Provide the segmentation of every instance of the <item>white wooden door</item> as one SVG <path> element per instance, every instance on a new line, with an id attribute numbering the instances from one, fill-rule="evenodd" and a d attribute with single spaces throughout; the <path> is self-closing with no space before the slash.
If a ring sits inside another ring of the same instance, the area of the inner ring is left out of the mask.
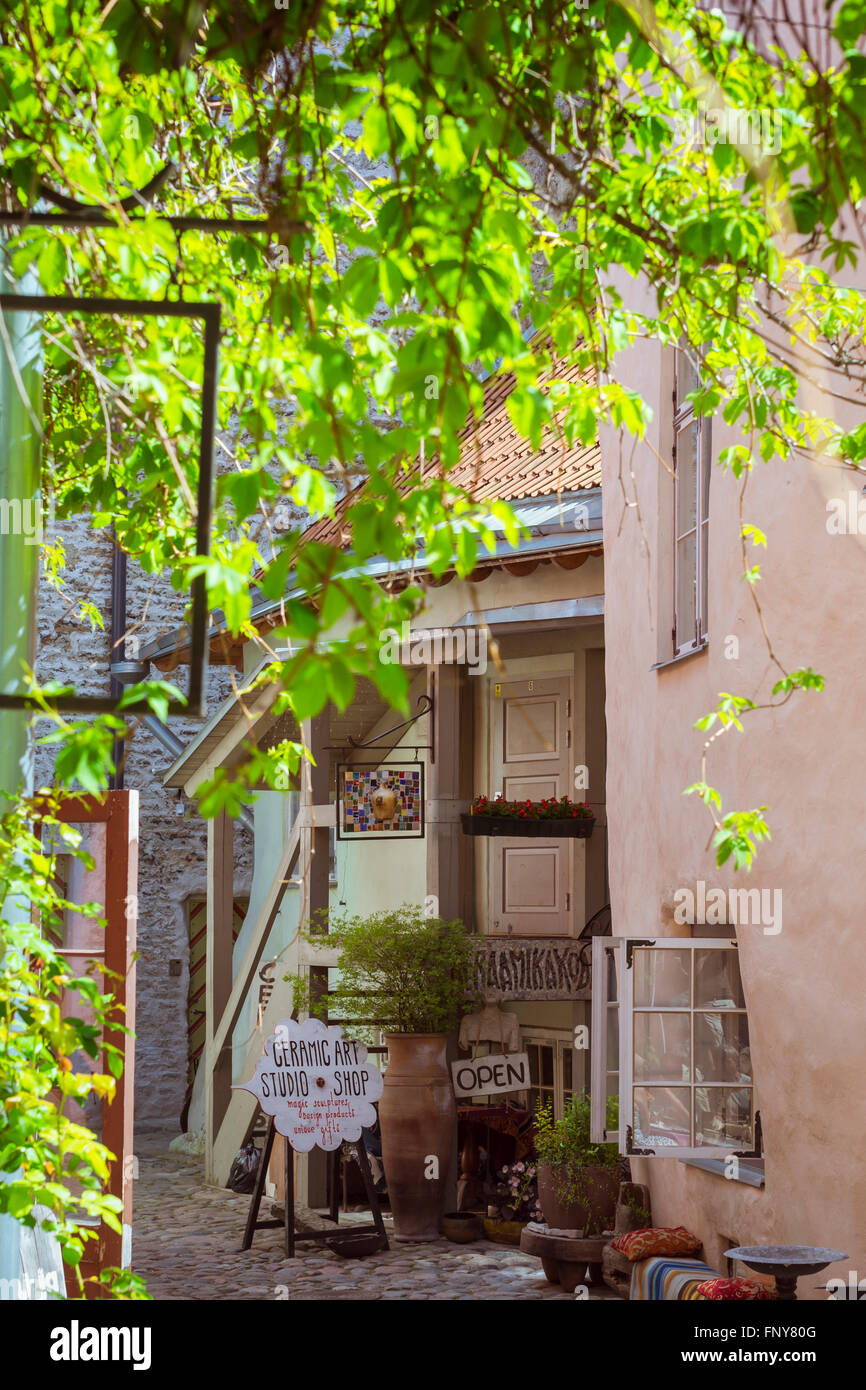
<path id="1" fill-rule="evenodd" d="M 492 687 L 493 717 L 493 795 L 500 793 L 510 800 L 539 800 L 571 794 L 571 722 L 570 677 L 560 676 L 503 682 Z M 572 839 L 496 837 L 491 839 L 490 934 L 555 936 L 570 934 Z"/>

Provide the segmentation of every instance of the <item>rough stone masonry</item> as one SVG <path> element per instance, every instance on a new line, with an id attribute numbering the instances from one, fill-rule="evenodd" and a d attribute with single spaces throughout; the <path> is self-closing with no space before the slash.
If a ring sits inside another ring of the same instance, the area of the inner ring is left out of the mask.
<path id="1" fill-rule="evenodd" d="M 145 726 L 131 719 L 125 764 L 125 787 L 138 789 L 140 801 L 135 1120 L 136 1130 L 169 1126 L 176 1132 L 187 1088 L 187 1001 L 189 977 L 188 905 L 190 897 L 206 894 L 207 825 L 180 792 L 162 787 L 162 775 L 173 759 Z M 54 525 L 66 548 L 65 586 L 60 594 L 41 580 L 39 592 L 39 639 L 36 673 L 41 681 L 53 679 L 74 684 L 81 694 L 109 694 L 111 567 L 113 545 L 109 531 L 91 529 L 86 516 Z M 166 580 L 147 575 L 131 560 L 127 586 L 128 631 L 144 646 L 157 629 L 170 629 L 182 619 L 183 601 Z M 252 862 L 252 836 L 241 824 L 235 823 L 235 894 L 249 893 Z M 51 783 L 54 748 L 37 743 L 49 727 L 42 721 L 36 726 L 35 769 L 37 786 Z M 208 708 L 211 713 L 231 691 L 228 671 L 217 666 L 209 671 Z M 95 604 L 103 615 L 105 632 L 78 617 L 79 603 L 85 599 Z M 194 737 L 200 726 L 197 721 L 171 718 L 170 729 L 184 744 Z M 180 974 L 171 974 L 170 961 L 181 961 Z M 186 672 L 183 668 L 176 679 L 183 685 Z"/>

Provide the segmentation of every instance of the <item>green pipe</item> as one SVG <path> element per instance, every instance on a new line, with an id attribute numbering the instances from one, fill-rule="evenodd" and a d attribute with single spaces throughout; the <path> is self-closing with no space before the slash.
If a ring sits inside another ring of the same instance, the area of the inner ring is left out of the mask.
<path id="1" fill-rule="evenodd" d="M 35 657 L 37 588 L 42 520 L 40 483 L 41 469 L 42 362 L 40 322 L 34 315 L 7 312 L 0 323 L 0 690 L 9 694 L 22 689 L 22 662 L 32 667 Z M 0 792 L 12 797 L 33 787 L 28 710 L 0 712 Z M 20 1225 L 14 1218 L 0 1215 L 0 1298 L 15 1296 L 5 1292 L 14 1288 L 20 1273 Z M 8 920 L 29 911 L 29 904 L 7 903 L 3 911 Z M 0 814 L 7 808 L 6 796 L 0 795 Z M 3 270 L 3 249 L 0 245 L 0 276 Z"/>

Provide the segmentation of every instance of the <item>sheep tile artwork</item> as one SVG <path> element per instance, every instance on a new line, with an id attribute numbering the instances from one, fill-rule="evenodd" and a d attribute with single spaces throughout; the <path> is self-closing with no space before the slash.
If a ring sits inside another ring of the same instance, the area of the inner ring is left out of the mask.
<path id="1" fill-rule="evenodd" d="M 400 763 L 387 765 L 369 764 L 341 765 L 338 769 L 339 809 L 337 824 L 337 838 L 366 838 L 421 838 L 424 833 L 424 790 L 423 763 Z"/>

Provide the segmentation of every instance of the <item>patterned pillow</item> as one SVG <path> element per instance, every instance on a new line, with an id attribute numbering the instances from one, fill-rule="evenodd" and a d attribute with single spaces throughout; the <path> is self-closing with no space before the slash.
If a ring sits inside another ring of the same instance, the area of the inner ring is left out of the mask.
<path id="1" fill-rule="evenodd" d="M 681 1226 L 674 1228 L 648 1228 L 630 1232 L 617 1236 L 610 1242 L 611 1246 L 633 1262 L 660 1255 L 694 1255 L 701 1249 L 701 1241 Z"/>
<path id="2" fill-rule="evenodd" d="M 742 1278 L 719 1278 L 701 1282 L 695 1291 L 696 1296 L 709 1300 L 765 1300 L 774 1298 L 773 1292 L 766 1286 L 753 1280 Z"/>

